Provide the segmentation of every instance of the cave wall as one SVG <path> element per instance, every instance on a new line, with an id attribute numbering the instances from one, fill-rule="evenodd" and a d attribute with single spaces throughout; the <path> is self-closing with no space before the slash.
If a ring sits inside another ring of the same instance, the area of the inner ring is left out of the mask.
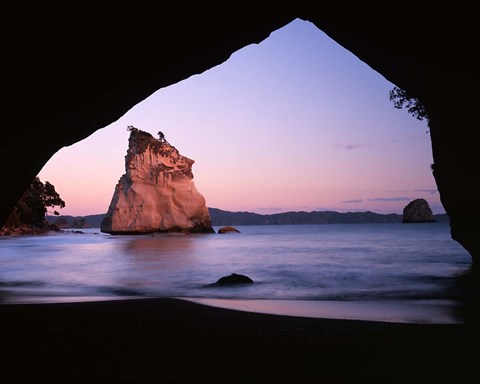
<path id="1" fill-rule="evenodd" d="M 3 24 L 5 43 L 3 47 L 3 107 L 2 136 L 0 142 L 0 160 L 3 165 L 0 205 L 0 227 L 4 222 L 10 211 L 23 192 L 49 159 L 61 148 L 75 143 L 117 120 L 131 108 L 159 89 L 205 71 L 227 60 L 231 54 L 249 44 L 262 42 L 270 33 L 295 19 L 291 13 L 281 9 L 253 12 L 249 9 L 230 10 L 222 12 L 216 7 L 216 12 L 193 12 L 171 8 L 167 11 L 156 6 L 148 7 L 130 5 L 124 9 L 100 9 L 93 7 L 78 7 L 68 12 L 63 12 L 55 7 L 49 9 L 46 4 L 39 4 L 37 10 L 33 4 L 27 9 L 12 10 L 9 25 Z"/>
<path id="2" fill-rule="evenodd" d="M 332 38 L 390 81 L 421 100 L 428 112 L 433 159 L 433 174 L 439 191 L 442 204 L 449 216 L 452 238 L 460 243 L 471 255 L 474 261 L 480 261 L 480 201 L 475 185 L 480 173 L 480 154 L 477 116 L 478 112 L 479 60 L 475 48 L 478 33 L 474 14 L 463 8 L 450 7 L 446 9 L 398 9 L 394 11 L 372 12 L 370 17 L 363 16 L 353 20 L 323 13 L 316 15 L 311 14 L 306 17 Z"/>
<path id="3" fill-rule="evenodd" d="M 393 12 L 392 7 L 371 10 L 340 7 L 334 10 L 321 7 L 285 6 L 261 10 L 229 4 L 225 9 L 171 10 L 130 6 L 124 9 L 103 10 L 79 5 L 69 12 L 47 8 L 43 3 L 36 9 L 10 9 L 9 22 L 1 27 L 5 40 L 2 70 L 4 75 L 3 122 L 0 144 L 0 159 L 3 166 L 0 200 L 0 226 L 5 219 L 23 191 L 55 152 L 84 138 L 117 120 L 131 108 L 159 89 L 200 73 L 227 60 L 231 54 L 249 44 L 262 42 L 272 32 L 298 17 L 311 22 L 387 79 L 423 101 L 429 114 L 435 177 L 443 205 L 450 218 L 453 238 L 468 250 L 475 260 L 480 259 L 480 208 L 475 189 L 480 163 L 476 131 L 476 90 L 479 84 L 474 13 L 464 9 L 397 9 Z M 344 18 L 344 12 L 361 16 Z"/>

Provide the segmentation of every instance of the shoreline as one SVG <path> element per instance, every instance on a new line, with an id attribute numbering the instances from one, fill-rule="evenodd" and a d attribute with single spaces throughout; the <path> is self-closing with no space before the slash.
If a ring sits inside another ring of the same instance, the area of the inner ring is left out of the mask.
<path id="1" fill-rule="evenodd" d="M 450 300 L 407 300 L 385 301 L 361 301 L 293 300 L 271 299 L 233 299 L 199 298 L 179 297 L 177 298 L 205 305 L 221 308 L 274 315 L 340 320 L 352 320 L 394 323 L 423 324 L 460 324 L 465 323 L 457 312 L 458 303 Z"/>
<path id="2" fill-rule="evenodd" d="M 476 372 L 477 357 L 474 352 L 480 341 L 479 327 L 474 324 L 419 324 L 353 320 L 345 320 L 266 314 L 215 307 L 176 298 L 146 298 L 138 299 L 47 304 L 0 304 L 0 316 L 3 326 L 4 374 L 18 382 L 34 376 L 36 382 L 123 382 L 128 383 L 161 382 L 185 382 L 200 378 L 213 382 L 228 381 L 232 382 L 280 379 L 290 379 L 300 382 L 369 383 L 426 381 L 469 380 Z"/>
<path id="3" fill-rule="evenodd" d="M 213 298 L 195 297 L 175 297 L 171 298 L 218 308 L 263 314 L 337 320 L 352 320 L 394 323 L 425 324 L 460 324 L 465 323 L 465 319 L 458 312 L 460 305 L 457 301 L 436 299 L 420 300 L 381 300 L 375 301 L 359 300 L 351 301 L 329 300 L 264 299 Z M 161 299 L 165 297 L 113 296 L 48 296 L 16 295 L 3 297 L 0 305 L 28 305 L 61 304 L 151 299 Z"/>

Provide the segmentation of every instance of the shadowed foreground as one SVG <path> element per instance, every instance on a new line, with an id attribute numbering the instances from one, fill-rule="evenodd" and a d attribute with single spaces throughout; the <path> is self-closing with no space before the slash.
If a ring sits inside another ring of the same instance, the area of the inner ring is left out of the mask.
<path id="1" fill-rule="evenodd" d="M 28 377 L 35 382 L 116 382 L 142 383 L 147 382 L 186 382 L 203 379 L 213 382 L 251 382 L 293 379 L 297 382 L 426 382 L 469 379 L 476 373 L 477 355 L 471 352 L 478 349 L 480 333 L 475 325 L 444 325 L 400 324 L 343 320 L 333 320 L 267 315 L 216 308 L 176 299 L 141 299 L 137 300 L 59 304 L 0 305 L 2 325 L 2 376 L 10 378 L 5 382 L 20 382 Z"/>

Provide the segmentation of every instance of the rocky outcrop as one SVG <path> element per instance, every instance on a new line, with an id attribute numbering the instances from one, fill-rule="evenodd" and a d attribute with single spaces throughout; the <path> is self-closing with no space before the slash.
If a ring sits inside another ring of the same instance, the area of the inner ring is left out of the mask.
<path id="1" fill-rule="evenodd" d="M 204 198 L 195 187 L 193 180 L 192 166 L 194 161 L 180 154 L 177 149 L 164 140 L 157 140 L 149 133 L 130 127 L 129 147 L 125 159 L 126 172 L 120 179 L 116 187 L 107 213 L 101 224 L 101 232 L 113 234 L 124 234 L 158 232 L 183 232 L 214 233 L 211 223 L 210 215 Z"/>
<path id="2" fill-rule="evenodd" d="M 225 226 L 220 228 L 219 227 L 218 232 L 219 234 L 234 233 L 240 233 L 240 231 L 236 228 L 232 226 Z"/>
<path id="3" fill-rule="evenodd" d="M 248 284 L 252 284 L 253 280 L 247 276 L 245 275 L 233 273 L 232 274 L 220 278 L 214 285 L 229 285 Z"/>
<path id="4" fill-rule="evenodd" d="M 4 226 L 0 228 L 0 236 L 9 236 L 30 235 L 42 235 L 47 233 L 51 231 L 55 232 L 59 232 L 62 230 L 54 224 L 49 224 L 46 222 L 38 226 L 26 225 L 22 225 L 14 227 Z"/>
<path id="5" fill-rule="evenodd" d="M 419 198 L 412 201 L 404 208 L 403 213 L 403 223 L 420 223 L 435 222 L 433 216 L 432 211 L 427 201 L 423 198 Z"/>

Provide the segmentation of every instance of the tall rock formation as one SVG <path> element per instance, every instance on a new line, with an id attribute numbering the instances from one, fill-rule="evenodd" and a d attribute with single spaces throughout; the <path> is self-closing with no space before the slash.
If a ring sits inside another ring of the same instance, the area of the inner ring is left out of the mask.
<path id="1" fill-rule="evenodd" d="M 195 187 L 193 180 L 192 166 L 194 161 L 180 154 L 176 148 L 166 142 L 162 133 L 160 140 L 145 132 L 130 126 L 129 146 L 125 160 L 126 173 L 122 176 L 117 184 L 107 213 L 101 224 L 101 232 L 115 234 L 126 234 L 156 232 L 183 232 L 214 233 L 209 212 L 204 198 Z"/>
<path id="2" fill-rule="evenodd" d="M 414 223 L 431 222 L 435 222 L 433 216 L 432 211 L 427 201 L 423 198 L 419 198 L 411 201 L 403 210 L 403 223 Z"/>

